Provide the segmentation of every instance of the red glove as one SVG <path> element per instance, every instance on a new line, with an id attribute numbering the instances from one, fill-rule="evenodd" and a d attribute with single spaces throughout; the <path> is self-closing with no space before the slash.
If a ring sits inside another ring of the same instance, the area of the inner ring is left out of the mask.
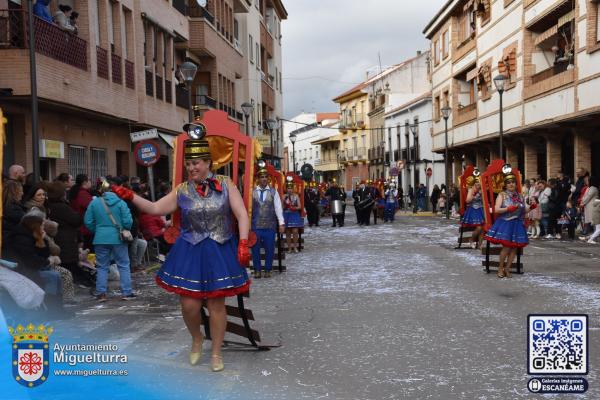
<path id="1" fill-rule="evenodd" d="M 510 213 L 511 213 L 517 210 L 518 208 L 518 206 L 516 205 L 511 205 L 507 207 L 507 212 Z"/>
<path id="2" fill-rule="evenodd" d="M 530 205 L 530 210 L 535 210 L 538 206 L 538 204 L 537 203 L 533 203 L 531 204 Z"/>
<path id="3" fill-rule="evenodd" d="M 250 257 L 250 253 L 247 239 L 242 239 L 239 241 L 238 248 L 238 252 L 237 256 L 239 262 L 242 267 L 245 267 L 249 265 Z"/>
<path id="4" fill-rule="evenodd" d="M 134 194 L 135 193 L 131 190 L 122 186 L 114 185 L 112 185 L 111 188 L 112 192 L 114 192 L 117 196 L 123 200 L 129 201 L 133 200 Z"/>

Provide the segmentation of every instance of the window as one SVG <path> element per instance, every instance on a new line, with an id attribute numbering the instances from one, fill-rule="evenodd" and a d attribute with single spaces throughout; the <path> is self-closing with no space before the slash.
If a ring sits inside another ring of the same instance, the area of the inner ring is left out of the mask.
<path id="1" fill-rule="evenodd" d="M 445 107 L 449 107 L 449 91 L 447 90 L 443 92 L 442 106 Z"/>
<path id="2" fill-rule="evenodd" d="M 478 14 L 481 19 L 481 25 L 485 25 L 486 24 L 490 21 L 491 17 L 491 0 L 477 0 L 477 7 L 476 9 Z"/>
<path id="3" fill-rule="evenodd" d="M 69 174 L 75 177 L 80 174 L 87 174 L 87 169 L 86 148 L 82 146 L 70 145 L 68 147 L 68 164 Z"/>
<path id="4" fill-rule="evenodd" d="M 459 45 L 473 38 L 474 38 L 476 30 L 476 12 L 470 3 L 463 11 L 463 12 L 459 19 Z"/>
<path id="5" fill-rule="evenodd" d="M 449 32 L 447 29 L 442 35 L 442 58 L 444 59 L 448 57 L 449 53 Z"/>
<path id="6" fill-rule="evenodd" d="M 587 11 L 587 27 L 588 25 L 587 34 L 587 52 L 590 53 L 600 50 L 600 0 L 589 0 L 586 5 Z"/>
<path id="7" fill-rule="evenodd" d="M 441 59 L 439 49 L 440 51 L 439 40 L 435 40 L 434 43 L 434 61 L 435 65 L 439 64 L 440 60 Z"/>
<path id="8" fill-rule="evenodd" d="M 516 84 L 517 72 L 517 64 L 516 57 L 517 45 L 516 43 L 504 49 L 502 59 L 498 63 L 498 72 L 506 76 L 509 80 L 509 85 L 505 87 L 505 90 L 508 90 Z"/>
<path id="9" fill-rule="evenodd" d="M 436 122 L 440 120 L 441 116 L 441 112 L 440 97 L 441 96 L 437 95 L 434 98 L 434 119 Z"/>
<path id="10" fill-rule="evenodd" d="M 259 45 L 258 43 L 255 43 L 256 55 L 256 66 L 259 71 L 261 68 L 261 54 L 260 50 Z"/>
<path id="11" fill-rule="evenodd" d="M 90 181 L 95 182 L 99 178 L 107 175 L 107 168 L 106 149 L 94 148 L 90 148 L 91 162 Z"/>
<path id="12" fill-rule="evenodd" d="M 248 45 L 249 53 L 249 57 L 250 63 L 254 63 L 254 54 L 253 39 L 252 35 L 249 35 L 249 41 Z"/>

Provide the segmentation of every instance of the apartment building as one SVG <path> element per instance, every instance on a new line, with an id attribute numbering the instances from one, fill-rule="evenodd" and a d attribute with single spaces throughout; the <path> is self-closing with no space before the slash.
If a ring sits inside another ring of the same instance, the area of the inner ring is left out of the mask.
<path id="1" fill-rule="evenodd" d="M 256 0 L 209 0 L 205 2 L 178 0 L 62 0 L 50 4 L 51 13 L 55 12 L 59 3 L 69 5 L 79 13 L 77 36 L 66 32 L 56 25 L 35 17 L 37 81 L 39 101 L 39 124 L 41 168 L 42 177 L 48 179 L 61 172 L 86 173 L 93 178 L 108 174 L 143 174 L 145 169 L 136 167 L 132 154 L 131 132 L 152 128 L 159 130 L 162 157 L 155 169 L 157 177 L 168 179 L 170 173 L 169 158 L 173 136 L 179 133 L 188 116 L 188 94 L 178 67 L 188 58 L 199 66 L 192 88 L 192 104 L 225 111 L 231 119 L 243 125 L 246 120 L 240 105 L 249 100 L 247 48 L 242 42 L 249 36 L 240 30 L 240 21 L 252 13 L 262 27 L 270 3 Z M 8 119 L 5 164 L 20 163 L 32 170 L 30 83 L 26 11 L 19 0 L 0 0 L 0 104 Z M 261 89 L 255 100 L 256 110 L 262 107 L 264 95 L 273 99 L 271 109 L 281 113 L 281 90 L 277 100 L 275 92 Z M 281 50 L 265 53 L 266 66 L 269 59 L 268 54 L 273 54 L 281 71 Z M 279 21 L 288 17 L 282 4 L 274 0 L 279 6 Z M 253 14 L 257 7 L 265 10 Z"/>
<path id="2" fill-rule="evenodd" d="M 600 118 L 600 100 L 596 94 L 600 88 L 600 33 L 598 29 L 598 2 L 594 0 L 452 0 L 446 2 L 425 28 L 424 33 L 431 42 L 432 61 L 431 76 L 433 103 L 433 150 L 440 153 L 444 148 L 444 121 L 440 110 L 447 104 L 452 110 L 449 120 L 449 145 L 453 160 L 453 178 L 457 177 L 465 162 L 483 166 L 499 155 L 500 96 L 492 80 L 501 73 L 507 78 L 503 95 L 504 158 L 523 172 L 525 177 L 554 177 L 560 171 L 572 177 L 576 168 L 581 167 L 600 175 Z"/>
<path id="3" fill-rule="evenodd" d="M 235 14 L 235 22 L 239 35 L 238 44 L 244 54 L 243 76 L 244 82 L 237 95 L 237 105 L 246 102 L 254 106 L 253 111 L 249 118 L 249 131 L 252 136 L 269 134 L 265 122 L 269 119 L 283 118 L 282 52 L 282 36 L 281 25 L 283 20 L 287 19 L 287 12 L 281 0 L 242 0 L 248 4 L 248 12 Z M 273 150 L 267 146 L 263 147 L 264 154 L 272 154 L 280 158 L 282 154 L 283 135 L 281 125 L 273 131 Z"/>
<path id="4" fill-rule="evenodd" d="M 335 163 L 334 150 L 337 146 L 331 142 L 336 141 L 335 137 L 338 133 L 334 126 L 338 121 L 338 113 L 301 113 L 288 121 L 284 121 L 283 126 L 283 135 L 285 138 L 284 146 L 287 156 L 285 160 L 287 171 L 294 171 L 294 160 L 297 172 L 305 164 L 309 164 L 313 167 L 315 179 L 319 181 L 325 176 L 333 176 L 332 171 L 337 170 Z M 290 134 L 295 134 L 295 139 L 294 144 L 290 139 Z M 324 148 L 326 150 L 325 159 L 323 152 Z M 332 156 L 334 161 L 330 163 Z"/>
<path id="5" fill-rule="evenodd" d="M 369 178 L 369 170 L 368 149 L 372 147 L 372 137 L 369 130 L 370 123 L 368 112 L 368 92 L 364 90 L 368 85 L 368 80 L 335 97 L 333 101 L 339 105 L 340 113 L 339 134 L 339 154 L 340 164 L 343 186 L 349 189 L 354 187 L 356 183 Z"/>

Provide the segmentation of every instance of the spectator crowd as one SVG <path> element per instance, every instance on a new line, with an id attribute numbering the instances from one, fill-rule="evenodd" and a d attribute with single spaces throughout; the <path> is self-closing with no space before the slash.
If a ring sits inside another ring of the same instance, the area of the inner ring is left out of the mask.
<path id="1" fill-rule="evenodd" d="M 12 165 L 3 179 L 2 259 L 14 263 L 11 273 L 20 274 L 19 282 L 33 283 L 44 291 L 44 305 L 49 309 L 64 312 L 64 307 L 76 303 L 75 287 L 88 288 L 100 303 L 109 299 L 108 283 L 109 275 L 120 282 L 122 301 L 136 298 L 132 282 L 132 273 L 144 271 L 150 258 L 148 244 L 155 250 L 154 256 L 160 259 L 168 252 L 170 246 L 163 236 L 170 222 L 163 218 L 140 213 L 133 204 L 123 201 L 110 191 L 110 184 L 122 185 L 130 188 L 140 195 L 149 198 L 148 187 L 137 177 L 109 177 L 93 182 L 84 174 L 74 177 L 66 173 L 60 174 L 52 181 L 33 182 L 33 174 L 27 174 L 22 166 Z M 171 187 L 166 183 L 160 183 L 157 198 L 166 195 Z M 2 291 L 14 288 L 3 288 L 0 282 L 0 296 Z"/>

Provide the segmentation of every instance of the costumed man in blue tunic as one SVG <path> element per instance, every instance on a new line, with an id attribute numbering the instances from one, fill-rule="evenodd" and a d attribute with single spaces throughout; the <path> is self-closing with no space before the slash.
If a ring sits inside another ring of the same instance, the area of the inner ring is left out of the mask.
<path id="1" fill-rule="evenodd" d="M 504 176 L 504 186 L 505 190 L 499 194 L 496 200 L 494 212 L 499 215 L 485 237 L 485 239 L 492 243 L 501 244 L 502 248 L 499 259 L 499 265 L 497 276 L 500 278 L 506 277 L 511 279 L 511 266 L 518 249 L 527 246 L 528 242 L 528 238 L 524 223 L 524 217 L 530 210 L 537 208 L 537 203 L 527 206 L 523 197 L 516 189 L 516 176 L 512 173 L 512 169 L 508 163 L 502 169 Z"/>
<path id="2" fill-rule="evenodd" d="M 252 230 L 256 235 L 257 239 L 256 243 L 252 248 L 252 257 L 254 272 L 254 278 L 259 280 L 263 275 L 266 279 L 271 276 L 271 273 L 275 249 L 277 229 L 282 234 L 285 230 L 285 224 L 281 199 L 277 191 L 268 184 L 269 175 L 265 166 L 265 162 L 261 160 L 258 164 L 259 168 L 257 172 L 258 184 L 253 192 L 252 201 Z M 262 270 L 260 252 L 262 247 L 265 251 L 265 255 L 264 276 Z"/>
<path id="3" fill-rule="evenodd" d="M 394 222 L 398 193 L 395 182 L 390 182 L 386 189 L 384 193 L 385 204 L 384 213 L 384 222 Z"/>

